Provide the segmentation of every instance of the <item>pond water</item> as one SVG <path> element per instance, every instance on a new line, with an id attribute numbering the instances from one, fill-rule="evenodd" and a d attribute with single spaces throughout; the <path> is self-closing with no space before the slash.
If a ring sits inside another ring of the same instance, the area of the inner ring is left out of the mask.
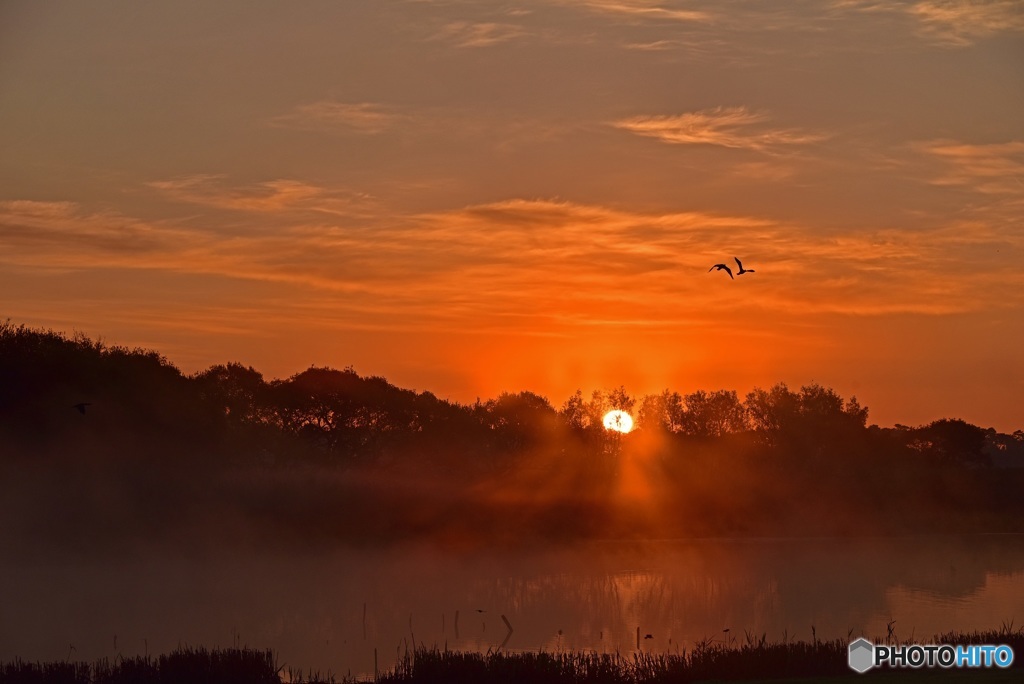
<path id="1" fill-rule="evenodd" d="M 0 561 L 0 660 L 81 659 L 163 653 L 180 646 L 273 648 L 282 664 L 337 674 L 373 674 L 375 649 L 380 668 L 389 667 L 412 644 L 487 651 L 504 644 L 508 650 L 568 649 L 631 653 L 638 645 L 646 651 L 675 652 L 702 640 L 743 644 L 749 634 L 774 640 L 823 638 L 884 637 L 890 624 L 898 637 L 926 640 L 938 632 L 999 628 L 1004 622 L 1024 623 L 1024 535 L 985 535 L 972 537 L 717 540 L 593 543 L 558 549 L 446 553 L 428 548 L 349 549 L 328 554 L 279 553 L 193 557 L 153 554 L 132 558 L 79 560 L 73 563 L 42 560 Z"/>

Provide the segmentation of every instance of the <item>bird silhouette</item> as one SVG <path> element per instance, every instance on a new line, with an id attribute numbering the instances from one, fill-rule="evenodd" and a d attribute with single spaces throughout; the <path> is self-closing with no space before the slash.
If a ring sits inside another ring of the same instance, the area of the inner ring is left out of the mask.
<path id="1" fill-rule="evenodd" d="M 737 275 L 741 275 L 747 273 L 752 273 L 756 272 L 752 269 L 744 269 L 744 268 L 741 262 L 738 258 L 734 257 L 734 259 L 739 267 L 739 271 L 738 271 Z"/>
<path id="2" fill-rule="evenodd" d="M 83 416 L 86 412 L 86 407 L 93 405 L 88 402 L 82 402 L 74 405 L 73 404 L 73 408 L 77 409 Z"/>
<path id="3" fill-rule="evenodd" d="M 731 269 L 727 265 L 723 264 L 714 264 L 709 270 L 709 272 L 716 270 L 723 270 L 728 273 L 729 277 L 732 279 L 734 279 Z"/>

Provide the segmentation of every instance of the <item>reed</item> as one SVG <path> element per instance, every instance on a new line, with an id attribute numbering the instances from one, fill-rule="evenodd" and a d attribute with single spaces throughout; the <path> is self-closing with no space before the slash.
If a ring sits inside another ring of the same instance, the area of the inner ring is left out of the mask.
<path id="1" fill-rule="evenodd" d="M 26 663 L 20 660 L 0 665 L 0 683 L 5 684 L 259 684 L 281 684 L 281 669 L 276 666 L 273 654 L 270 650 L 239 648 L 209 650 L 202 648 L 183 648 L 157 658 L 145 656 L 99 660 L 91 664 L 79 662 L 40 663 Z"/>
<path id="2" fill-rule="evenodd" d="M 420 647 L 400 649 L 395 667 L 375 673 L 373 680 L 384 684 L 654 684 L 674 682 L 792 680 L 807 682 L 856 676 L 847 666 L 848 639 L 797 641 L 768 642 L 765 637 L 748 633 L 744 644 L 705 640 L 677 653 L 610 653 L 558 651 L 510 653 L 502 649 L 479 653 Z M 279 667 L 271 650 L 185 648 L 155 658 L 147 656 L 98 661 L 92 665 L 77 662 L 27 663 L 20 660 L 0 664 L 0 684 L 332 684 L 358 681 L 347 675 L 338 680 L 332 675 Z M 1007 622 L 999 630 L 935 635 L 930 643 L 967 644 L 999 643 L 1011 646 L 1017 654 L 1024 654 L 1024 629 Z M 1009 672 L 968 672 L 975 680 L 988 682 L 1019 681 L 1024 662 L 1020 657 Z M 894 682 L 911 675 L 916 683 L 957 673 L 916 671 L 890 674 Z"/>

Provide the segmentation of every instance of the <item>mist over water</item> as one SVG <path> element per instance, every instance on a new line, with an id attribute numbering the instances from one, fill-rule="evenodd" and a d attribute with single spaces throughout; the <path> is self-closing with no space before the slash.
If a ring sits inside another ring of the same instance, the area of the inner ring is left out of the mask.
<path id="1" fill-rule="evenodd" d="M 484 651 L 499 647 L 508 635 L 502 614 L 514 628 L 505 648 L 512 650 L 558 649 L 633 652 L 639 628 L 641 649 L 660 652 L 691 648 L 698 640 L 744 643 L 745 632 L 775 640 L 816 638 L 884 637 L 891 620 L 898 637 L 925 640 L 942 631 L 998 628 L 1002 622 L 1024 617 L 1024 535 L 982 535 L 966 537 L 716 540 L 649 542 L 599 542 L 526 550 L 452 551 L 422 545 L 312 553 L 264 552 L 102 554 L 70 561 L 44 557 L 16 559 L 8 555 L 0 565 L 3 599 L 0 608 L 0 659 L 63 660 L 163 653 L 183 645 L 219 647 L 238 645 L 274 649 L 282 664 L 343 674 L 373 673 L 375 648 L 380 668 L 388 667 L 412 644 Z"/>

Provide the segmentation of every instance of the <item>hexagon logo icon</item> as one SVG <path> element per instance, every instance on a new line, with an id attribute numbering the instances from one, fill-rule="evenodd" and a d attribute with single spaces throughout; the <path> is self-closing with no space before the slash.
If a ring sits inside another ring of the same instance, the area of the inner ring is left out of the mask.
<path id="1" fill-rule="evenodd" d="M 848 663 L 850 668 L 859 673 L 863 673 L 872 668 L 874 659 L 874 647 L 872 643 L 865 638 L 862 637 L 849 644 L 848 651 Z"/>

